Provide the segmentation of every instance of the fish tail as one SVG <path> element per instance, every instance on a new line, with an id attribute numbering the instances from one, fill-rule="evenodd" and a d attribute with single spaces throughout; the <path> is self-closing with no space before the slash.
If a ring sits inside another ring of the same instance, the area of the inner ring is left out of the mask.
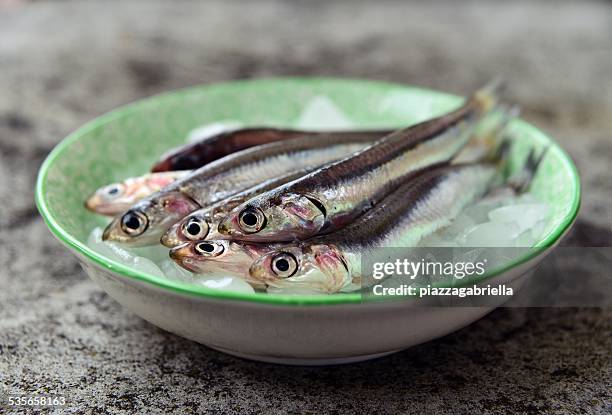
<path id="1" fill-rule="evenodd" d="M 517 106 L 512 106 L 502 103 L 497 110 L 486 116 L 478 122 L 474 133 L 467 145 L 453 160 L 455 164 L 460 163 L 484 161 L 494 161 L 499 158 L 497 152 L 504 137 L 504 134 L 510 122 L 518 116 L 519 110 Z"/>
<path id="2" fill-rule="evenodd" d="M 535 149 L 531 149 L 522 168 L 508 179 L 508 185 L 514 189 L 518 193 L 523 193 L 527 191 L 533 180 L 549 148 L 547 145 L 537 156 Z"/>
<path id="3" fill-rule="evenodd" d="M 498 106 L 502 95 L 506 87 L 506 83 L 500 78 L 496 78 L 474 93 L 470 99 L 471 102 L 480 114 L 487 113 Z"/>
<path id="4" fill-rule="evenodd" d="M 489 149 L 491 147 L 494 153 L 499 148 L 503 141 L 508 140 L 504 135 L 510 123 L 520 115 L 520 108 L 516 105 L 510 105 L 501 103 L 503 104 L 499 104 L 499 110 L 492 115 L 490 125 L 485 127 L 483 135 L 481 139 Z"/>
<path id="5" fill-rule="evenodd" d="M 506 134 L 509 124 L 520 115 L 520 108 L 516 105 L 500 104 L 498 119 L 485 137 L 484 141 L 490 149 L 489 156 L 495 159 L 506 158 L 508 154 L 511 139 Z"/>

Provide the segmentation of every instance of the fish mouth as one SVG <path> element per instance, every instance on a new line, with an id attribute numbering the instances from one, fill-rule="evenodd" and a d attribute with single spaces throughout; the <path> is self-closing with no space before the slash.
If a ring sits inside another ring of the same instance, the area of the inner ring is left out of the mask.
<path id="1" fill-rule="evenodd" d="M 118 224 L 118 220 L 114 219 L 105 229 L 102 235 L 102 241 L 111 241 L 118 240 L 118 238 L 116 238 L 116 234 L 115 229 L 117 228 Z"/>
<path id="2" fill-rule="evenodd" d="M 182 240 L 179 236 L 179 228 L 175 225 L 173 225 L 161 236 L 160 241 L 161 244 L 169 248 L 174 248 L 186 243 L 187 241 Z"/>
<path id="3" fill-rule="evenodd" d="M 173 260 L 177 262 L 178 262 L 183 259 L 187 250 L 187 248 L 188 244 L 184 244 L 174 248 L 169 251 L 169 257 Z"/>
<path id="4" fill-rule="evenodd" d="M 102 235 L 102 241 L 109 242 L 115 242 L 135 247 L 150 246 L 159 243 L 162 234 L 157 232 L 157 230 L 151 230 L 149 227 L 146 232 L 137 236 L 126 235 L 121 229 L 119 222 L 121 218 L 115 218 L 105 229 Z"/>
<path id="5" fill-rule="evenodd" d="M 180 266 L 192 272 L 196 273 L 199 271 L 194 267 L 193 262 L 190 258 L 191 251 L 189 242 L 184 244 L 177 246 L 173 248 L 169 251 L 169 257 Z"/>
<path id="6" fill-rule="evenodd" d="M 123 212 L 126 208 L 124 204 L 116 203 L 112 204 L 106 203 L 97 195 L 93 195 L 84 202 L 84 206 L 90 211 L 94 213 L 103 215 L 108 216 L 114 216 Z"/>
<path id="7" fill-rule="evenodd" d="M 263 284 L 267 286 L 267 282 L 271 277 L 267 271 L 263 262 L 265 261 L 265 257 L 259 259 L 252 263 L 249 269 L 248 273 L 251 278 L 258 283 Z"/>
<path id="8" fill-rule="evenodd" d="M 169 256 L 173 261 L 178 262 L 179 262 L 180 258 L 180 256 L 176 253 L 174 249 L 171 249 L 169 252 Z"/>
<path id="9" fill-rule="evenodd" d="M 99 209 L 99 199 L 94 195 L 95 196 L 90 196 L 85 202 L 84 204 L 87 209 L 93 212 L 97 212 Z"/>

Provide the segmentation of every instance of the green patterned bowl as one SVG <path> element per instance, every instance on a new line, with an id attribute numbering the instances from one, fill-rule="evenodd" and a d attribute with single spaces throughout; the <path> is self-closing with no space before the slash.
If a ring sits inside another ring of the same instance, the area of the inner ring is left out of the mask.
<path id="1" fill-rule="evenodd" d="M 171 147 L 182 144 L 189 131 L 201 125 L 222 120 L 236 120 L 244 124 L 294 126 L 305 104 L 315 97 L 324 96 L 336 105 L 356 128 L 400 127 L 429 118 L 455 107 L 462 99 L 456 96 L 407 86 L 365 80 L 285 78 L 234 82 L 192 88 L 149 98 L 108 113 L 89 123 L 66 138 L 48 156 L 40 170 L 36 190 L 36 203 L 52 233 L 77 256 L 89 275 L 122 304 L 162 328 L 227 352 L 262 360 L 312 364 L 354 361 L 384 354 L 448 333 L 484 315 L 489 309 L 436 310 L 414 309 L 407 314 L 408 300 L 380 304 L 362 303 L 360 294 L 302 296 L 296 295 L 244 294 L 216 290 L 144 274 L 104 257 L 86 246 L 87 236 L 93 227 L 102 225 L 102 220 L 83 208 L 84 197 L 103 184 L 147 171 L 159 155 Z M 579 179 L 574 164 L 557 144 L 533 126 L 519 120 L 510 125 L 515 142 L 511 156 L 511 169 L 517 169 L 530 148 L 549 147 L 548 154 L 532 185 L 532 192 L 552 207 L 552 213 L 543 236 L 534 248 L 481 281 L 516 280 L 523 276 L 553 248 L 575 219 L 580 201 Z M 338 330 L 344 335 L 339 337 L 333 334 Z"/>

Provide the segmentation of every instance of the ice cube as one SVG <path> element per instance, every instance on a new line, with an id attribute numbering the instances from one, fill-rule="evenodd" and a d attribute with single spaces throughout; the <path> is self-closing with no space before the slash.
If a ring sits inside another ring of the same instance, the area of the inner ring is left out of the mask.
<path id="1" fill-rule="evenodd" d="M 328 97 L 322 96 L 314 96 L 308 103 L 300 115 L 296 123 L 296 127 L 300 129 L 324 129 L 331 130 L 336 129 L 340 130 L 353 128 L 353 123 L 347 117 Z"/>
<path id="2" fill-rule="evenodd" d="M 531 230 L 526 230 L 516 237 L 515 242 L 515 246 L 518 247 L 530 247 L 534 245 L 535 241 L 535 239 L 533 235 Z"/>
<path id="3" fill-rule="evenodd" d="M 127 264 L 133 264 L 134 260 L 137 255 L 134 254 L 128 250 L 122 247 L 115 243 L 109 242 L 103 242 L 113 253 L 119 260 Z"/>
<path id="4" fill-rule="evenodd" d="M 500 193 L 495 194 L 487 197 L 472 205 L 465 208 L 463 212 L 464 215 L 472 219 L 476 224 L 483 223 L 488 221 L 488 215 L 490 211 L 503 205 L 504 201 L 508 200 L 507 199 L 507 195 Z"/>
<path id="5" fill-rule="evenodd" d="M 547 217 L 548 207 L 544 204 L 515 204 L 505 206 L 492 210 L 488 215 L 491 222 L 508 223 L 515 223 L 519 228 L 519 234 L 531 228 L 538 222 Z"/>
<path id="6" fill-rule="evenodd" d="M 134 257 L 133 262 L 131 266 L 135 269 L 143 273 L 150 275 L 161 277 L 165 277 L 165 275 L 155 263 L 149 259 L 142 257 Z"/>
<path id="7" fill-rule="evenodd" d="M 474 227 L 467 232 L 461 239 L 461 245 L 468 247 L 513 247 L 515 240 L 519 233 L 519 227 L 514 223 L 485 222 Z"/>
<path id="8" fill-rule="evenodd" d="M 514 199 L 516 205 L 517 204 L 525 204 L 540 203 L 535 197 L 535 196 L 530 193 L 527 192 L 520 195 Z"/>
<path id="9" fill-rule="evenodd" d="M 86 243 L 90 248 L 95 249 L 95 248 L 101 241 L 101 239 L 103 232 L 102 228 L 98 227 L 95 227 L 90 233 L 89 235 Z"/>
<path id="10" fill-rule="evenodd" d="M 247 282 L 240 278 L 227 275 L 208 275 L 206 276 L 198 275 L 194 277 L 194 283 L 213 289 L 223 290 L 244 293 L 254 293 L 254 290 Z"/>
<path id="11" fill-rule="evenodd" d="M 206 139 L 213 136 L 221 133 L 235 130 L 241 128 L 242 124 L 238 121 L 228 120 L 204 125 L 190 131 L 186 139 L 186 142 L 191 143 Z"/>
<path id="12" fill-rule="evenodd" d="M 87 240 L 87 246 L 98 253 L 105 256 L 111 258 L 109 259 L 117 260 L 113 252 L 109 248 L 101 239 L 103 231 L 100 227 L 97 227 L 92 230 Z"/>
<path id="13" fill-rule="evenodd" d="M 414 123 L 430 119 L 435 111 L 434 104 L 434 100 L 424 98 L 423 96 L 406 91 L 392 91 L 385 96 L 382 100 L 379 109 L 380 112 L 385 113 L 389 112 L 400 117 L 408 118 Z"/>
<path id="14" fill-rule="evenodd" d="M 170 259 L 166 259 L 160 263 L 160 268 L 167 278 L 180 281 L 187 282 L 192 282 L 194 278 L 194 274 L 181 267 L 172 260 Z"/>
<path id="15" fill-rule="evenodd" d="M 540 220 L 532 227 L 531 231 L 533 239 L 537 241 L 537 240 L 541 238 L 546 226 L 546 220 Z"/>
<path id="16" fill-rule="evenodd" d="M 103 230 L 97 226 L 90 234 L 88 238 L 87 245 L 99 253 L 113 260 L 124 263 L 128 265 L 132 265 L 135 255 L 117 244 L 109 242 L 105 242 L 101 240 Z"/>
<path id="17" fill-rule="evenodd" d="M 419 247 L 450 247 L 454 245 L 454 242 L 450 241 L 448 237 L 440 231 L 422 239 L 418 244 Z"/>
<path id="18" fill-rule="evenodd" d="M 150 259 L 154 261 L 155 263 L 160 264 L 164 261 L 168 259 L 169 255 L 169 249 L 161 244 L 155 244 L 155 245 L 139 247 L 131 247 L 127 248 L 130 252 L 137 256 L 145 257 Z"/>
<path id="19" fill-rule="evenodd" d="M 115 243 L 105 242 L 101 239 L 103 231 L 101 227 L 97 227 L 92 230 L 87 241 L 87 245 L 92 249 L 108 258 L 124 264 L 146 274 L 160 277 L 164 277 L 186 281 L 192 281 L 191 273 L 177 266 L 173 261 L 168 258 L 167 249 L 161 245 L 148 247 L 127 249 Z M 164 269 L 163 271 L 152 259 L 159 259 L 160 264 Z"/>
<path id="20" fill-rule="evenodd" d="M 464 213 L 461 213 L 452 221 L 450 225 L 443 229 L 441 234 L 450 241 L 454 241 L 461 236 L 468 230 L 474 226 L 478 224 L 474 219 L 474 218 Z"/>

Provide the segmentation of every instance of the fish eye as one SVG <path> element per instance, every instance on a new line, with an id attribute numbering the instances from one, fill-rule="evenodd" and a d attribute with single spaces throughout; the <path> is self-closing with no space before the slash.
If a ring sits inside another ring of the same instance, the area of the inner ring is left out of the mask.
<path id="1" fill-rule="evenodd" d="M 121 217 L 121 227 L 123 231 L 127 234 L 131 236 L 137 236 L 143 233 L 146 229 L 148 225 L 148 220 L 146 216 L 142 213 L 138 211 L 129 211 Z"/>
<path id="2" fill-rule="evenodd" d="M 123 193 L 123 187 L 118 183 L 116 184 L 112 184 L 104 188 L 104 193 L 106 197 L 111 198 L 115 198 L 119 196 Z"/>
<path id="3" fill-rule="evenodd" d="M 220 255 L 224 252 L 224 247 L 222 244 L 210 242 L 201 242 L 195 245 L 195 249 L 197 253 L 204 256 L 208 256 L 212 257 Z"/>
<path id="4" fill-rule="evenodd" d="M 183 233 L 185 237 L 191 240 L 197 240 L 204 239 L 209 231 L 209 226 L 205 221 L 195 217 L 188 220 L 183 226 Z"/>
<path id="5" fill-rule="evenodd" d="M 289 253 L 284 253 L 284 252 L 277 255 L 272 259 L 271 264 L 272 270 L 278 277 L 283 278 L 287 278 L 292 276 L 296 272 L 298 268 L 298 264 L 295 256 Z"/>
<path id="6" fill-rule="evenodd" d="M 255 233 L 261 230 L 265 225 L 266 220 L 265 216 L 261 210 L 257 208 L 250 207 L 241 211 L 239 215 L 239 224 L 242 230 L 248 233 Z"/>

